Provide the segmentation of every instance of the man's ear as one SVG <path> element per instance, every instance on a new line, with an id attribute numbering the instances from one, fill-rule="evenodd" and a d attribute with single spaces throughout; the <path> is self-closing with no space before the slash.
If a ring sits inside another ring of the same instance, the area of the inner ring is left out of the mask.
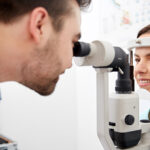
<path id="1" fill-rule="evenodd" d="M 43 30 L 44 26 L 47 22 L 49 17 L 48 18 L 48 14 L 47 12 L 44 8 L 40 7 L 35 8 L 32 12 L 31 12 L 29 24 L 29 31 L 32 38 L 36 43 L 39 43 L 41 38 L 43 34 Z"/>

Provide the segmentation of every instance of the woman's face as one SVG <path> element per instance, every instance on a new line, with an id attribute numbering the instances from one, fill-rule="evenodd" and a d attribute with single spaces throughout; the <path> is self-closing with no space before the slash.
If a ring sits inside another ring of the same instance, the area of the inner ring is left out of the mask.
<path id="1" fill-rule="evenodd" d="M 140 87 L 149 91 L 150 91 L 150 47 L 139 47 L 141 48 L 136 48 L 135 52 L 134 56 L 135 54 L 135 61 L 136 63 L 134 71 L 134 75 L 136 79 L 137 83 L 139 86 Z M 146 37 L 150 37 L 150 33 L 146 33 L 144 34 L 143 34 L 139 37 L 141 38 Z"/>

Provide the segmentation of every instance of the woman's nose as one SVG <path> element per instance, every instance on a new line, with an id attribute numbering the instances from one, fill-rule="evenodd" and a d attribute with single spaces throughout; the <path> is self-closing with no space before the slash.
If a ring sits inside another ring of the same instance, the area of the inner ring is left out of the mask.
<path id="1" fill-rule="evenodd" d="M 135 67 L 135 72 L 138 73 L 146 73 L 147 71 L 147 65 L 145 61 L 145 63 L 141 61 L 141 62 L 138 63 Z"/>

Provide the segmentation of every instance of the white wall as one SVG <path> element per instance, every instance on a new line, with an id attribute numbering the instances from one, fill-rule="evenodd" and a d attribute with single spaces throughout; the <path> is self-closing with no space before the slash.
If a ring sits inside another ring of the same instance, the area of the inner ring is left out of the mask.
<path id="1" fill-rule="evenodd" d="M 20 150 L 77 150 L 77 106 L 76 95 L 75 88 L 76 90 L 75 75 L 75 71 L 76 70 L 72 69 L 68 71 L 62 76 L 53 95 L 46 97 L 42 97 L 30 90 L 16 83 L 5 83 L 1 84 L 2 96 L 3 100 L 0 103 L 0 132 L 18 142 Z"/>

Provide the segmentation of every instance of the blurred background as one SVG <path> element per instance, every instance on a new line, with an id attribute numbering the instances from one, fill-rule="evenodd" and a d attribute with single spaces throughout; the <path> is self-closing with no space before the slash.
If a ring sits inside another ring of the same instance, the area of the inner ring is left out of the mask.
<path id="1" fill-rule="evenodd" d="M 46 97 L 42 97 L 29 89 L 21 85 L 14 82 L 1 83 L 1 87 L 2 99 L 0 103 L 0 133 L 11 138 L 17 142 L 20 150 L 94 150 L 103 150 L 97 136 L 96 125 L 96 71 L 91 67 L 77 67 L 73 62 L 73 67 L 63 75 L 62 75 L 55 91 L 51 96 Z M 82 36 L 81 41 L 90 42 L 96 40 L 101 40 L 110 42 L 115 46 L 120 46 L 126 50 L 125 47 L 128 40 L 135 39 L 139 29 L 150 23 L 150 0 L 93 0 L 92 4 L 86 12 L 82 12 L 82 24 L 81 28 Z M 136 84 L 136 92 L 138 92 L 140 97 L 140 119 L 146 119 L 150 106 L 150 99 L 149 101 L 150 94 L 146 91 L 141 89 L 140 90 Z M 109 78 L 110 83 L 109 92 L 114 92 L 116 73 L 110 73 Z"/>

